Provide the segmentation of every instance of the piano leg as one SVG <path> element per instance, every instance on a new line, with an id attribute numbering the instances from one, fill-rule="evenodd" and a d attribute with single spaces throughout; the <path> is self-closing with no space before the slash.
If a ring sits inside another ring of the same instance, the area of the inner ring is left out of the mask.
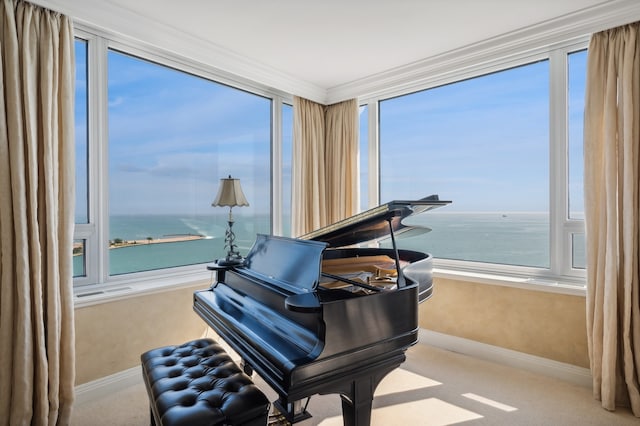
<path id="1" fill-rule="evenodd" d="M 372 404 L 375 390 L 382 379 L 389 373 L 398 367 L 405 359 L 404 353 L 382 364 L 377 366 L 373 373 L 358 376 L 340 391 L 342 402 L 343 426 L 369 426 L 371 418 Z"/>
<path id="2" fill-rule="evenodd" d="M 349 399 L 346 395 L 341 395 L 342 403 L 342 408 L 343 422 L 344 426 L 369 426 L 371 417 L 372 404 L 376 383 L 372 383 L 374 378 L 368 377 L 363 379 L 352 382 L 352 391 Z"/>

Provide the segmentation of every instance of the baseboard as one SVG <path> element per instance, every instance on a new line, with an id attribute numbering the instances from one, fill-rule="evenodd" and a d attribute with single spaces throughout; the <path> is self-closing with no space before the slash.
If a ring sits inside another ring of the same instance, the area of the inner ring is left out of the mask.
<path id="1" fill-rule="evenodd" d="M 477 358 L 533 372 L 589 388 L 592 388 L 592 377 L 589 369 L 520 352 L 471 340 L 423 329 L 419 333 L 420 342 L 437 347 Z"/>
<path id="2" fill-rule="evenodd" d="M 79 385 L 75 387 L 75 404 L 81 404 L 109 396 L 131 386 L 142 383 L 142 376 L 141 367 L 138 366 L 89 382 Z"/>

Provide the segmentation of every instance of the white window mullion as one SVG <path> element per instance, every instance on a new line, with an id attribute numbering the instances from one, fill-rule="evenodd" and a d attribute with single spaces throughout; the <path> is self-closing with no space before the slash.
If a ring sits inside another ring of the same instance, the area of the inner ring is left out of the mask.
<path id="1" fill-rule="evenodd" d="M 282 114 L 283 102 L 281 96 L 274 96 L 272 103 L 272 134 L 271 157 L 272 183 L 271 181 L 272 195 L 271 203 L 272 207 L 272 233 L 275 235 L 282 235 L 283 229 L 283 223 L 282 219 L 283 209 L 283 193 L 282 195 L 283 175 L 282 170 L 283 164 L 282 157 L 283 153 L 282 140 L 282 120 L 283 116 Z"/>
<path id="2" fill-rule="evenodd" d="M 93 93 L 93 99 L 90 103 L 92 110 L 90 114 L 90 144 L 91 148 L 90 153 L 91 177 L 93 181 L 91 185 L 93 197 L 91 202 L 96 228 L 95 248 L 97 255 L 93 257 L 96 262 L 94 283 L 103 283 L 109 280 L 109 243 L 108 174 L 108 65 L 107 61 L 108 41 L 101 37 L 97 37 L 94 44 L 93 53 L 90 53 L 93 69 L 90 80 L 90 86 Z"/>
<path id="3" fill-rule="evenodd" d="M 564 224 L 567 219 L 568 203 L 567 134 L 568 136 L 567 125 L 568 106 L 567 93 L 568 84 L 567 75 L 567 59 L 565 50 L 553 50 L 550 55 L 550 89 L 549 104 L 550 160 L 549 176 L 550 182 L 550 263 L 551 274 L 562 275 L 566 265 L 570 263 L 570 242 L 564 232 Z"/>

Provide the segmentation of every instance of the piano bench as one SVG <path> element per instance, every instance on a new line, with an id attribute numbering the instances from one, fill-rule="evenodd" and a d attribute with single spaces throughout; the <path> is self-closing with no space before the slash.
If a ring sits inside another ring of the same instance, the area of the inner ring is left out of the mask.
<path id="1" fill-rule="evenodd" d="M 141 356 L 143 378 L 149 395 L 151 416 L 151 425 L 162 426 L 202 426 L 225 425 L 262 426 L 267 425 L 270 404 L 267 398 L 252 381 L 229 356 L 221 346 L 210 338 L 193 340 L 178 346 L 167 346 L 145 352 Z"/>

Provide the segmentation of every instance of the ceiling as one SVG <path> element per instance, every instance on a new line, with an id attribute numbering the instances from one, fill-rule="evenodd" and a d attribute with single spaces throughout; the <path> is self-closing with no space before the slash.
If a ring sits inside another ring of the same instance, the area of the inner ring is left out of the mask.
<path id="1" fill-rule="evenodd" d="M 602 0 L 328 0 L 216 0 L 161 1 L 155 0 L 106 0 L 121 7 L 208 40 L 220 46 L 326 89 L 394 68 L 483 40 L 536 24 L 608 1 Z"/>
<path id="2" fill-rule="evenodd" d="M 153 33 L 164 34 L 164 44 L 171 43 L 171 39 L 181 35 L 195 41 L 200 51 L 206 46 L 210 46 L 210 59 L 221 53 L 262 69 L 263 74 L 271 71 L 326 91 L 442 54 L 511 34 L 526 32 L 537 27 L 546 28 L 577 14 L 588 14 L 591 20 L 595 14 L 608 11 L 617 4 L 638 9 L 636 0 L 315 0 L 82 0 L 31 0 L 35 2 L 70 15 L 80 22 L 101 26 L 122 26 L 114 32 L 138 31 L 134 38 L 154 37 Z M 157 45 L 162 37 L 155 36 Z"/>

